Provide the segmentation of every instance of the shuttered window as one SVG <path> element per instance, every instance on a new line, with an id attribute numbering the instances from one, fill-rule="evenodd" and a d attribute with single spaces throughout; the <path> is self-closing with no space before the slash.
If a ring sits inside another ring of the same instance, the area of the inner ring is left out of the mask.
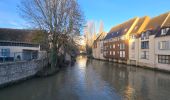
<path id="1" fill-rule="evenodd" d="M 161 41 L 160 43 L 159 41 L 159 46 L 158 46 L 160 50 L 168 50 L 169 48 L 169 41 Z"/>

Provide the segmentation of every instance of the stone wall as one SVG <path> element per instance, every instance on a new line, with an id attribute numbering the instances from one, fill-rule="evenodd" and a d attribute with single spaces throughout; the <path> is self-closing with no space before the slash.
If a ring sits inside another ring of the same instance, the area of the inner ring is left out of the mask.
<path id="1" fill-rule="evenodd" d="M 46 65 L 47 65 L 48 61 L 49 60 L 43 59 L 45 60 L 38 60 L 22 62 L 18 62 L 8 63 L 0 64 L 0 86 L 13 82 L 14 82 L 24 79 L 28 77 L 34 76 L 40 69 Z"/>

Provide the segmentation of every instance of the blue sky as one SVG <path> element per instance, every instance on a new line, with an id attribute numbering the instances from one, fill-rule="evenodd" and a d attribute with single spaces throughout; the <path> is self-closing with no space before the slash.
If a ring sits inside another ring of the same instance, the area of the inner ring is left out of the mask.
<path id="1" fill-rule="evenodd" d="M 18 7 L 17 7 L 20 2 L 20 0 L 0 0 L 0 27 L 3 28 L 25 28 L 26 26 L 25 22 L 26 23 L 22 18 L 21 18 L 19 14 Z"/>
<path id="2" fill-rule="evenodd" d="M 92 21 L 98 22 L 102 20 L 104 23 L 104 27 L 106 32 L 107 32 L 111 29 L 110 28 L 127 20 L 136 16 L 142 17 L 143 16 L 148 15 L 152 17 L 166 12 L 170 11 L 170 5 L 169 7 L 170 1 L 170 0 L 78 0 L 83 11 L 87 21 L 90 20 L 94 20 Z M 19 16 L 19 12 L 17 6 L 19 4 L 20 0 L 0 0 L 0 27 L 11 28 L 26 28 L 27 25 L 25 21 Z"/>

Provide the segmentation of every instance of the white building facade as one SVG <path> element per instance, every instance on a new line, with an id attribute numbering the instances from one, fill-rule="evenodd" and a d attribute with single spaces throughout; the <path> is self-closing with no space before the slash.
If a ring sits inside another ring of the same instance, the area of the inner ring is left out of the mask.
<path id="1" fill-rule="evenodd" d="M 103 39 L 105 38 L 106 34 L 107 33 L 104 32 L 100 33 L 100 34 L 94 42 L 93 44 L 92 53 L 94 58 L 97 59 L 105 60 L 104 55 L 103 57 L 104 53 L 104 50 L 103 41 L 104 43 Z"/>
<path id="2" fill-rule="evenodd" d="M 144 30 L 148 24 L 150 20 L 151 19 L 147 16 L 140 18 L 138 22 L 135 27 L 130 34 L 129 47 L 129 59 L 130 65 L 136 65 L 137 66 L 138 65 L 139 57 L 139 50 L 140 46 L 139 41 L 139 36 L 140 36 L 142 31 L 144 31 Z"/>
<path id="3" fill-rule="evenodd" d="M 166 36 L 164 37 L 156 37 L 155 40 L 155 64 L 156 68 L 164 70 L 166 70 L 170 71 L 170 36 Z"/>
<path id="4" fill-rule="evenodd" d="M 0 41 L 0 61 L 3 61 L 4 59 L 8 61 L 22 60 L 26 60 L 37 59 L 39 58 L 40 46 L 39 44 L 35 44 L 27 43 L 20 42 L 4 41 Z"/>
<path id="5" fill-rule="evenodd" d="M 156 44 L 155 39 L 156 34 L 157 34 L 161 27 L 164 27 L 164 24 L 167 19 L 169 15 L 169 13 L 164 13 L 166 14 L 163 14 L 159 16 L 152 18 L 145 29 L 142 33 L 139 39 L 139 58 L 138 65 L 141 66 L 153 68 L 156 68 L 156 60 L 155 51 L 156 53 L 155 44 Z"/>

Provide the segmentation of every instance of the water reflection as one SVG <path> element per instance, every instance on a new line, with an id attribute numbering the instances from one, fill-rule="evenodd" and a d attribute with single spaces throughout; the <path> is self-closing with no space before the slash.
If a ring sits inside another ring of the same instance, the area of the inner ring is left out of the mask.
<path id="1" fill-rule="evenodd" d="M 134 67 L 118 64 L 108 62 L 104 62 L 95 60 L 88 60 L 85 56 L 80 56 L 77 58 L 77 62 L 74 67 L 69 67 L 60 71 L 57 75 L 51 77 L 34 79 L 25 82 L 17 85 L 0 90 L 0 100 L 168 100 L 170 97 L 170 74 L 166 74 L 149 70 Z"/>

